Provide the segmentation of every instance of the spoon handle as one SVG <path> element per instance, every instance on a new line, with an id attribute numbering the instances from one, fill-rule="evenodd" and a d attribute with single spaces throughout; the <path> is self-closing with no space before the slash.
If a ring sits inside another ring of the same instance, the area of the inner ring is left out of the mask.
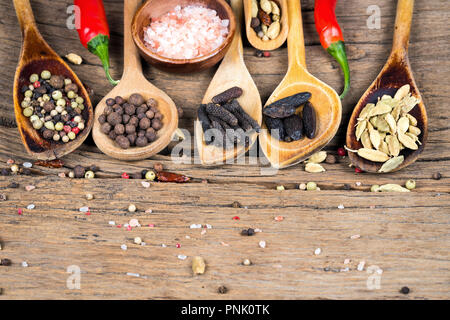
<path id="1" fill-rule="evenodd" d="M 25 32 L 32 28 L 32 29 L 36 29 L 36 25 L 32 9 L 29 0 L 13 0 L 14 5 L 16 13 L 20 26 L 23 36 Z"/>
<path id="2" fill-rule="evenodd" d="M 225 60 L 240 60 L 243 56 L 243 45 L 241 35 L 241 30 L 243 5 L 242 0 L 231 0 L 231 6 L 233 10 L 235 16 L 236 22 L 236 27 L 234 37 L 231 44 L 229 49 L 224 59 Z"/>
<path id="3" fill-rule="evenodd" d="M 122 79 L 127 78 L 133 79 L 137 76 L 142 76 L 142 66 L 140 58 L 139 53 L 133 40 L 132 35 L 131 27 L 133 18 L 135 13 L 142 2 L 142 0 L 124 0 L 124 70 L 123 74 Z"/>
<path id="4" fill-rule="evenodd" d="M 289 0 L 288 3 L 289 23 L 288 46 L 288 52 L 289 64 L 290 68 L 293 64 L 300 65 L 306 68 L 305 57 L 305 51 L 303 31 L 301 11 L 301 1 L 297 0 Z"/>
<path id="5" fill-rule="evenodd" d="M 414 0 L 398 0 L 396 16 L 392 52 L 404 55 L 408 54 L 407 53 L 411 26 L 413 13 Z"/>

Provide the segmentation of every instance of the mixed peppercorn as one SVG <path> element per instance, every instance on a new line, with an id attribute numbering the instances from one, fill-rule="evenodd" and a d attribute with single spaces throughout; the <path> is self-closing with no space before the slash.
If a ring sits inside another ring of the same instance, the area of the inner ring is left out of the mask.
<path id="1" fill-rule="evenodd" d="M 33 128 L 39 132 L 45 140 L 61 141 L 65 143 L 75 139 L 85 127 L 87 117 L 84 116 L 85 102 L 84 98 L 78 94 L 79 88 L 70 78 L 65 78 L 60 75 L 53 75 L 47 70 L 43 70 L 39 75 L 35 73 L 30 75 L 28 85 L 24 85 L 21 90 L 24 96 L 21 102 L 22 111 L 23 115 L 31 121 Z"/>
<path id="2" fill-rule="evenodd" d="M 281 11 L 279 5 L 275 1 L 265 0 L 252 0 L 252 6 L 251 11 L 252 17 L 251 22 L 251 26 L 259 38 L 260 38 L 264 41 L 268 41 L 277 38 L 280 33 L 281 28 L 280 19 Z"/>
<path id="3" fill-rule="evenodd" d="M 106 101 L 106 106 L 103 114 L 99 116 L 99 121 L 101 125 L 101 131 L 111 139 L 115 141 L 122 149 L 127 149 L 134 146 L 139 147 L 144 147 L 153 142 L 157 139 L 157 132 L 162 128 L 163 124 L 162 120 L 163 116 L 161 112 L 157 109 L 158 104 L 156 100 L 151 98 L 146 101 L 141 94 L 133 93 L 127 100 L 122 97 L 108 98 Z"/>

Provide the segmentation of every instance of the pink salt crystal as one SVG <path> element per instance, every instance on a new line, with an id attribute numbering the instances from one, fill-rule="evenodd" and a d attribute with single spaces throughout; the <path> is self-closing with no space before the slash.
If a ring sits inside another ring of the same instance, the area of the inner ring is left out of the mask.
<path id="1" fill-rule="evenodd" d="M 127 231 L 131 231 L 131 226 L 129 225 L 126 229 Z"/>
<path id="2" fill-rule="evenodd" d="M 221 46 L 225 40 L 229 32 L 228 28 L 229 24 L 229 20 L 225 19 L 221 20 L 216 11 L 211 9 L 196 5 L 183 7 L 177 6 L 173 10 L 162 16 L 153 19 L 148 27 L 144 27 L 144 40 L 147 47 L 155 53 L 162 56 L 174 59 L 190 59 L 206 55 Z"/>
<path id="3" fill-rule="evenodd" d="M 31 191 L 35 189 L 36 187 L 32 185 L 28 185 L 25 187 L 26 191 Z"/>
<path id="4" fill-rule="evenodd" d="M 129 226 L 133 227 L 137 227 L 140 226 L 139 221 L 136 219 L 131 219 L 129 222 Z"/>
<path id="5" fill-rule="evenodd" d="M 152 228 L 156 226 L 153 224 L 148 224 L 148 227 Z"/>
<path id="6" fill-rule="evenodd" d="M 21 208 L 19 208 L 18 211 L 18 215 L 22 215 L 23 212 Z"/>

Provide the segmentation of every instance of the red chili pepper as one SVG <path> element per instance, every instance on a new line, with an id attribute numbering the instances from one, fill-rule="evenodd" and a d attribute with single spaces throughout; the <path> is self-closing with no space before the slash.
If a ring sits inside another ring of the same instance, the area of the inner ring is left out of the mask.
<path id="1" fill-rule="evenodd" d="M 116 85 L 119 81 L 114 80 L 111 76 L 109 70 L 109 52 L 108 48 L 109 44 L 109 29 L 102 0 L 74 0 L 74 5 L 78 6 L 80 15 L 79 19 L 81 28 L 77 29 L 81 43 L 91 52 L 99 57 L 103 65 L 107 77 L 111 84 Z"/>
<path id="2" fill-rule="evenodd" d="M 344 73 L 344 78 L 345 82 L 344 89 L 340 96 L 341 100 L 347 93 L 350 88 L 350 74 L 343 36 L 342 32 L 335 15 L 335 9 L 337 0 L 315 0 L 314 16 L 316 29 L 320 37 L 320 41 L 322 45 L 337 61 L 340 65 Z"/>
<path id="3" fill-rule="evenodd" d="M 190 178 L 186 176 L 168 172 L 160 171 L 162 172 L 157 172 L 157 175 L 158 181 L 163 182 L 171 182 L 182 183 L 187 182 L 191 179 Z"/>

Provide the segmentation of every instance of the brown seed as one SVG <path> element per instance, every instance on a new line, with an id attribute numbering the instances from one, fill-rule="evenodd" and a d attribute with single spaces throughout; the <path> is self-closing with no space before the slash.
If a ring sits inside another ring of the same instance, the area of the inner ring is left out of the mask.
<path id="1" fill-rule="evenodd" d="M 106 116 L 103 114 L 99 116 L 98 120 L 100 124 L 104 124 L 106 121 Z"/>
<path id="2" fill-rule="evenodd" d="M 145 130 L 139 130 L 138 134 L 137 135 L 138 137 L 142 137 L 145 136 L 146 132 Z"/>
<path id="3" fill-rule="evenodd" d="M 148 129 L 151 125 L 151 120 L 150 120 L 147 118 L 142 118 L 139 123 L 139 127 L 144 130 Z"/>
<path id="4" fill-rule="evenodd" d="M 120 105 L 124 104 L 125 103 L 125 99 L 120 96 L 116 96 L 114 100 L 116 101 L 114 102 Z"/>
<path id="5" fill-rule="evenodd" d="M 117 135 L 114 130 L 111 130 L 108 135 L 108 136 L 111 140 L 115 140 L 117 136 Z"/>
<path id="6" fill-rule="evenodd" d="M 73 170 L 75 178 L 83 178 L 85 175 L 85 168 L 80 165 L 76 165 L 78 166 L 75 166 Z"/>
<path id="7" fill-rule="evenodd" d="M 111 132 L 112 127 L 108 122 L 104 122 L 106 123 L 103 123 L 101 127 L 101 131 L 105 134 L 109 134 L 110 130 Z"/>
<path id="8" fill-rule="evenodd" d="M 440 180 L 442 176 L 439 172 L 435 172 L 432 177 L 434 180 Z"/>
<path id="9" fill-rule="evenodd" d="M 109 106 L 113 106 L 116 102 L 114 99 L 110 98 L 109 97 L 106 101 L 106 105 Z"/>
<path id="10" fill-rule="evenodd" d="M 54 101 L 46 101 L 43 106 L 43 107 L 46 112 L 51 112 L 54 108 L 55 110 L 55 106 L 53 102 Z"/>
<path id="11" fill-rule="evenodd" d="M 122 123 L 124 124 L 128 124 L 129 120 L 130 120 L 131 116 L 127 114 L 124 114 L 122 117 Z"/>
<path id="12" fill-rule="evenodd" d="M 138 136 L 135 143 L 137 147 L 145 147 L 148 143 L 148 139 L 144 136 Z"/>
<path id="13" fill-rule="evenodd" d="M 148 107 L 152 108 L 152 107 L 156 108 L 158 106 L 158 102 L 155 99 L 151 98 L 150 98 L 146 103 Z"/>
<path id="14" fill-rule="evenodd" d="M 237 201 L 235 201 L 232 203 L 232 207 L 235 208 L 241 208 L 241 204 Z"/>
<path id="15" fill-rule="evenodd" d="M 268 14 L 262 10 L 259 10 L 258 14 L 259 20 L 260 18 L 261 23 L 267 26 L 270 26 L 272 22 L 272 20 Z"/>
<path id="16" fill-rule="evenodd" d="M 149 142 L 151 142 L 155 141 L 157 136 L 156 133 L 155 129 L 151 128 L 148 128 L 146 131 L 145 137 L 146 136 Z"/>
<path id="17" fill-rule="evenodd" d="M 112 126 L 114 126 L 118 124 L 122 121 L 122 116 L 119 114 L 115 112 L 111 112 L 107 117 L 107 122 Z"/>
<path id="18" fill-rule="evenodd" d="M 130 116 L 135 114 L 136 108 L 133 104 L 127 104 L 129 103 L 125 104 L 124 105 L 125 113 Z"/>
<path id="19" fill-rule="evenodd" d="M 325 160 L 326 163 L 332 164 L 337 163 L 337 157 L 331 154 L 328 154 Z"/>
<path id="20" fill-rule="evenodd" d="M 147 115 L 145 116 L 149 119 L 153 119 L 155 115 L 155 114 L 152 110 L 148 110 L 145 115 Z"/>
<path id="21" fill-rule="evenodd" d="M 125 127 L 124 125 L 119 123 L 120 124 L 117 124 L 114 128 L 115 133 L 118 135 L 123 135 L 125 131 Z"/>
<path id="22" fill-rule="evenodd" d="M 146 104 L 144 104 L 140 105 L 138 108 L 137 106 L 136 113 L 137 114 L 145 114 L 148 110 L 148 108 Z"/>
<path id="23" fill-rule="evenodd" d="M 158 119 L 153 119 L 152 122 L 152 128 L 156 130 L 160 130 L 162 128 L 162 124 L 160 120 Z"/>
<path id="24" fill-rule="evenodd" d="M 123 149 L 126 149 L 130 147 L 130 142 L 128 138 L 122 135 L 118 136 L 117 137 L 115 140 L 118 145 Z"/>
<path id="25" fill-rule="evenodd" d="M 135 145 L 135 141 L 136 141 L 137 136 L 134 132 L 134 134 L 129 134 L 127 137 L 129 141 L 131 146 L 134 146 Z"/>
<path id="26" fill-rule="evenodd" d="M 113 112 L 115 111 L 113 110 L 112 106 L 106 106 L 104 110 L 104 115 L 107 116 Z"/>
<path id="27" fill-rule="evenodd" d="M 52 130 L 47 129 L 45 130 L 44 130 L 43 134 L 42 134 L 45 139 L 52 139 L 54 135 L 54 131 Z"/>
<path id="28" fill-rule="evenodd" d="M 154 118 L 157 119 L 161 120 L 163 117 L 162 112 L 161 114 L 158 110 L 158 112 L 156 112 Z"/>
<path id="29" fill-rule="evenodd" d="M 67 85 L 66 85 L 64 89 L 64 90 L 66 93 L 70 91 L 75 91 L 73 92 L 78 93 L 78 87 L 75 83 L 71 83 Z"/>
<path id="30" fill-rule="evenodd" d="M 132 116 L 129 121 L 128 124 L 132 125 L 136 127 L 137 127 L 139 123 L 139 118 L 138 120 L 137 116 Z"/>
<path id="31" fill-rule="evenodd" d="M 49 84 L 56 89 L 61 89 L 64 85 L 64 78 L 62 76 L 58 75 L 52 75 L 50 79 L 48 81 Z"/>
<path id="32" fill-rule="evenodd" d="M 254 28 L 258 27 L 260 24 L 260 20 L 256 17 L 255 17 L 251 19 L 251 27 Z"/>
<path id="33" fill-rule="evenodd" d="M 136 127 L 130 124 L 127 124 L 125 127 L 125 132 L 128 134 L 132 134 L 136 132 Z"/>
<path id="34" fill-rule="evenodd" d="M 218 293 L 222 294 L 226 294 L 228 291 L 227 287 L 226 287 L 222 285 L 222 287 L 221 285 L 218 289 Z"/>
<path id="35" fill-rule="evenodd" d="M 139 106 L 143 104 L 144 103 L 144 99 L 141 94 L 135 93 L 129 96 L 128 102 L 136 106 Z"/>

